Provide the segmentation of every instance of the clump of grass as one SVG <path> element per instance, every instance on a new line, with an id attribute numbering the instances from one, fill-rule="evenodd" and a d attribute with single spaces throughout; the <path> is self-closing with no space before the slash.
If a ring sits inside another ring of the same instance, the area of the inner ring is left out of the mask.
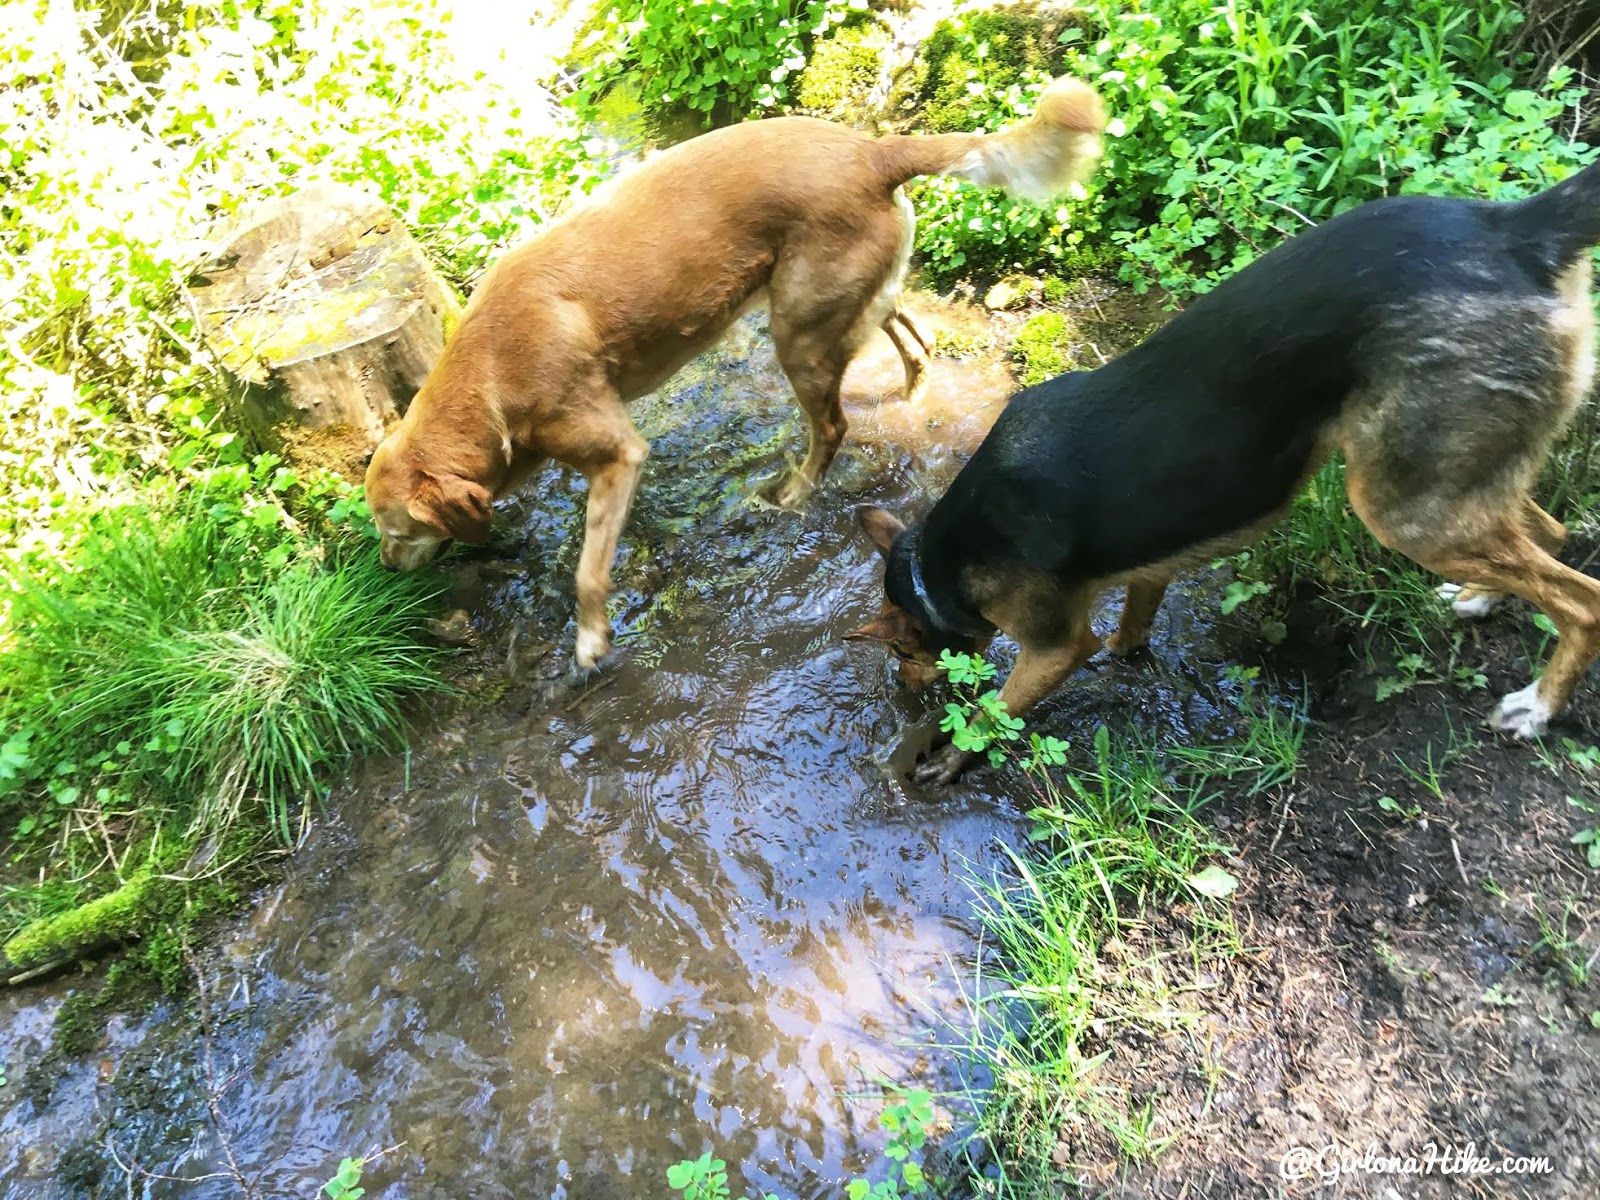
<path id="1" fill-rule="evenodd" d="M 1028 735 L 985 688 L 996 672 L 978 657 L 947 654 L 940 661 L 958 694 L 943 724 L 962 748 L 987 751 L 991 762 L 1012 758 L 1033 793 L 1031 852 L 1005 851 L 1004 867 L 978 882 L 978 916 L 994 951 L 975 990 L 977 1014 L 968 1053 L 988 1068 L 992 1084 L 976 1103 L 978 1136 L 996 1150 L 1007 1196 L 1058 1196 L 1069 1183 L 1073 1162 L 1115 1154 L 1142 1159 L 1159 1153 L 1180 1132 L 1171 1106 L 1137 1094 L 1119 1057 L 1124 1037 L 1134 1030 L 1164 1035 L 1198 1027 L 1203 1014 L 1192 1000 L 1205 972 L 1240 945 L 1226 902 L 1238 883 L 1218 860 L 1229 852 L 1198 815 L 1222 781 L 1249 794 L 1284 785 L 1298 770 L 1305 718 L 1299 708 L 1277 704 L 1259 690 L 1253 670 L 1236 673 L 1241 733 L 1218 746 L 1166 749 L 1098 728 L 1090 756 L 1075 755 L 1054 737 Z M 1215 1074 L 1214 1065 L 1198 1047 L 1191 1068 L 1205 1078 Z"/>
<path id="2" fill-rule="evenodd" d="M 149 726 L 190 730 L 188 772 L 207 781 L 195 818 L 205 828 L 227 824 L 247 794 L 259 794 L 286 838 L 288 803 L 312 789 L 319 771 L 357 754 L 395 745 L 401 730 L 400 701 L 407 695 L 436 686 L 426 650 L 412 638 L 428 592 L 399 584 L 370 555 L 352 561 L 294 566 L 245 603 L 241 626 L 186 632 L 156 644 L 166 674 L 159 703 L 143 720 Z"/>
<path id="3" fill-rule="evenodd" d="M 1170 1140 L 1154 1110 L 1099 1069 L 1113 1057 L 1120 1032 L 1134 1026 L 1169 1031 L 1191 1024 L 1200 1017 L 1179 996 L 1198 959 L 1209 958 L 1233 942 L 1230 917 L 1218 900 L 1232 891 L 1234 879 L 1212 860 L 1227 850 L 1195 815 L 1210 796 L 1204 777 L 1179 774 L 1164 754 L 1133 739 L 1113 739 L 1102 725 L 1088 770 L 1040 776 L 1040 803 L 1032 810 L 1034 854 L 1008 851 L 1005 870 L 979 883 L 979 919 L 997 951 L 973 1051 L 992 1068 L 993 1085 L 978 1107 L 980 1135 L 1000 1150 L 1010 1184 L 1024 1194 L 1057 1195 L 1068 1158 L 1102 1147 L 1136 1158 L 1152 1157 Z M 1170 946 L 1152 935 L 1164 909 L 1178 903 L 1190 908 L 1188 935 Z M 1063 1144 L 1068 1129 L 1080 1134 Z"/>
<path id="4" fill-rule="evenodd" d="M 401 732 L 402 705 L 409 695 L 438 686 L 429 650 L 414 637 L 438 588 L 429 578 L 386 573 L 369 551 L 335 535 L 321 542 L 283 524 L 258 525 L 203 490 L 94 513 L 87 534 L 63 566 L 7 578 L 6 653 L 0 660 L 0 817 L 22 857 L 49 849 L 71 888 L 51 876 L 36 887 L 5 889 L 6 926 L 60 913 L 127 879 L 155 857 L 183 860 L 203 839 L 219 839 L 246 813 L 289 842 L 292 810 L 311 796 L 324 772 L 357 754 L 395 745 Z"/>

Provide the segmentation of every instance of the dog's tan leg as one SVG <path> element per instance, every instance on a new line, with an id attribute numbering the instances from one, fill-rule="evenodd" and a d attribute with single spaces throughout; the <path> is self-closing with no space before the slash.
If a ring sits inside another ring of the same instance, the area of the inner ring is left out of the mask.
<path id="1" fill-rule="evenodd" d="M 1169 581 L 1155 582 L 1136 581 L 1128 585 L 1118 628 L 1106 643 L 1107 650 L 1113 655 L 1121 657 L 1147 645 L 1150 637 L 1151 625 L 1161 603 Z"/>
<path id="2" fill-rule="evenodd" d="M 1497 609 L 1508 595 L 1474 582 L 1465 584 L 1445 583 L 1436 589 L 1438 595 L 1450 603 L 1457 616 L 1463 619 L 1476 619 L 1487 616 Z M 1524 501 L 1522 517 L 1524 528 L 1530 539 L 1551 557 L 1557 556 L 1565 542 L 1568 532 L 1565 526 L 1530 498 Z"/>
<path id="3" fill-rule="evenodd" d="M 897 307 L 884 322 L 882 326 L 902 359 L 905 371 L 904 399 L 907 403 L 919 404 L 927 392 L 933 340 L 905 309 Z"/>
<path id="4" fill-rule="evenodd" d="M 1380 517 L 1363 510 L 1360 490 L 1351 488 L 1352 504 L 1380 542 L 1411 557 L 1425 568 L 1454 577 L 1472 579 L 1485 589 L 1515 594 L 1533 603 L 1553 621 L 1559 635 L 1558 647 L 1542 675 L 1530 685 L 1503 698 L 1490 719 L 1495 726 L 1520 738 L 1541 736 L 1550 718 L 1566 706 L 1579 680 L 1600 653 L 1600 582 L 1561 564 L 1530 534 L 1530 525 L 1539 524 L 1526 506 L 1509 518 L 1455 544 L 1427 545 L 1391 534 Z M 1546 543 L 1554 539 L 1552 529 L 1542 526 Z"/>
<path id="5" fill-rule="evenodd" d="M 784 507 L 795 507 L 814 490 L 837 451 L 847 428 L 838 390 L 846 367 L 864 338 L 886 321 L 882 314 L 896 301 L 884 291 L 895 271 L 903 268 L 900 256 L 905 232 L 899 210 L 891 207 L 882 213 L 862 213 L 863 221 L 848 242 L 819 233 L 808 241 L 788 243 L 769 281 L 771 330 L 779 361 L 790 380 L 809 424 L 809 449 L 801 467 L 773 487 L 768 497 Z"/>
<path id="6" fill-rule="evenodd" d="M 1090 628 L 1086 606 L 1075 618 L 1067 644 L 1047 649 L 1023 644 L 1015 664 L 999 693 L 1009 715 L 1022 717 L 1099 650 L 1102 643 Z M 948 783 L 953 781 L 975 756 L 972 752 L 960 750 L 950 742 L 914 769 L 913 778 L 921 784 Z"/>
<path id="7" fill-rule="evenodd" d="M 809 427 L 808 454 L 800 467 L 773 485 L 768 498 L 783 508 L 797 508 L 815 489 L 838 450 L 848 426 L 840 401 L 840 386 L 850 355 L 841 343 L 829 337 L 781 332 L 775 319 L 774 334 L 779 360 L 792 384 Z"/>
<path id="8" fill-rule="evenodd" d="M 577 574 L 578 622 L 575 658 L 580 669 L 592 669 L 610 651 L 611 631 L 607 610 L 611 571 L 619 537 L 627 519 L 649 446 L 635 429 L 619 399 L 607 398 L 579 405 L 562 422 L 559 428 L 541 431 L 540 444 L 547 454 L 584 472 L 589 485 L 584 538 Z"/>
<path id="9" fill-rule="evenodd" d="M 1546 553 L 1553 557 L 1558 556 L 1568 536 L 1568 530 L 1564 524 L 1546 511 L 1536 502 L 1529 498 L 1524 501 L 1523 520 L 1530 538 Z"/>

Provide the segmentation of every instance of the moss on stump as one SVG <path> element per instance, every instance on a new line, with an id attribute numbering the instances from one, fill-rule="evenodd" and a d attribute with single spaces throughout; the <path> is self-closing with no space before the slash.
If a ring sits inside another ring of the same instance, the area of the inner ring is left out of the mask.
<path id="1" fill-rule="evenodd" d="M 208 341 L 219 349 L 243 422 L 256 441 L 297 463 L 331 467 L 355 479 L 388 424 L 403 412 L 431 368 L 459 314 L 459 301 L 430 268 L 422 251 L 383 204 L 356 190 L 319 185 L 258 207 L 242 217 L 189 284 Z"/>

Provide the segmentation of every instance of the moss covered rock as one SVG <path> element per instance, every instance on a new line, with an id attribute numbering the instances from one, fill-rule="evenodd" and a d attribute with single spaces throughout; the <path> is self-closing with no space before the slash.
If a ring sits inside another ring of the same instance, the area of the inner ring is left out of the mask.
<path id="1" fill-rule="evenodd" d="M 794 95 L 800 109 L 810 115 L 853 123 L 864 123 L 877 109 L 877 94 L 884 71 L 884 57 L 891 40 L 887 29 L 874 22 L 862 22 L 840 28 L 817 43 L 807 66 L 796 79 Z"/>
<path id="2" fill-rule="evenodd" d="M 1012 353 L 1019 363 L 1018 377 L 1023 386 L 1032 386 L 1061 374 L 1073 366 L 1071 351 L 1071 324 L 1066 314 L 1047 310 L 1030 318 L 1017 333 L 1012 345 Z"/>
<path id="3" fill-rule="evenodd" d="M 1052 4 L 1024 3 L 963 10 L 938 23 L 924 44 L 916 68 L 897 88 L 902 107 L 916 108 L 918 126 L 940 133 L 973 129 L 974 92 L 994 94 L 1033 77 L 1061 74 L 1065 57 L 1062 38 L 1083 27 L 1084 15 L 1072 9 Z"/>

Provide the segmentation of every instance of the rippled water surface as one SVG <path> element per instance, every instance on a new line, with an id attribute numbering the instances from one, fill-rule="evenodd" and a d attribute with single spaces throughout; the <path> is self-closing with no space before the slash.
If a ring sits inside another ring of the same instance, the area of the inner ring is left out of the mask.
<path id="1" fill-rule="evenodd" d="M 552 470 L 503 516 L 517 568 L 471 561 L 460 570 L 487 645 L 465 686 L 481 695 L 438 716 L 424 712 L 412 755 L 364 767 L 259 906 L 205 963 L 213 991 L 212 1069 L 233 1154 L 267 1196 L 312 1196 L 344 1156 L 398 1145 L 367 1170 L 369 1195 L 391 1197 L 662 1197 L 667 1166 L 713 1147 L 751 1188 L 815 1196 L 874 1157 L 880 1081 L 958 1086 L 967 1004 L 975 945 L 969 882 L 1019 830 L 1018 808 L 978 782 L 933 798 L 908 796 L 881 763 L 899 727 L 922 711 L 888 684 L 881 651 L 840 641 L 877 608 L 878 562 L 854 530 L 850 504 L 867 499 L 919 512 L 996 415 L 1009 382 L 995 366 L 942 362 L 927 409 L 894 403 L 900 367 L 884 342 L 851 375 L 852 435 L 824 490 L 804 513 L 773 512 L 747 499 L 761 476 L 801 449 L 799 422 L 755 323 L 635 414 L 656 448 L 618 568 L 618 655 L 596 679 L 566 677 L 580 489 Z M 47 1104 L 11 1097 L 0 1126 L 6 1196 L 235 1196 L 230 1179 L 177 1183 L 227 1169 L 205 1109 L 203 1044 L 190 1018 L 118 1021 L 102 1058 L 63 1071 Z M 37 1057 L 55 998 L 12 1000 L 7 1061 Z M 1192 720 L 1193 689 L 1145 692 L 1175 722 Z M 1064 721 L 1090 701 L 1068 697 Z"/>

